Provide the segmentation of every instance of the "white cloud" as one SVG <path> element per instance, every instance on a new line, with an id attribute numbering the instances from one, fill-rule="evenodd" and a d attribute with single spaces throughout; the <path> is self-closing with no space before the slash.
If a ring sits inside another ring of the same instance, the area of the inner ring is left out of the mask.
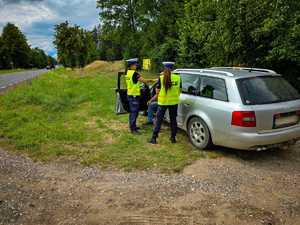
<path id="1" fill-rule="evenodd" d="M 38 22 L 44 21 L 55 20 L 59 17 L 58 16 L 55 11 L 51 10 L 44 2 L 28 3 L 30 2 L 21 2 L 19 3 L 2 5 L 1 9 L 0 10 L 0 26 L 2 26 L 9 22 L 13 23 L 22 28 L 23 29 L 30 27 L 33 23 Z"/>
<path id="2" fill-rule="evenodd" d="M 46 51 L 47 52 L 48 52 L 54 49 L 52 42 L 53 41 L 51 36 L 39 35 L 29 35 L 27 36 L 29 44 L 33 47 L 38 47 Z"/>
<path id="3" fill-rule="evenodd" d="M 96 7 L 96 0 L 0 0 L 0 34 L 5 24 L 9 22 L 16 24 L 26 36 L 30 45 L 33 47 L 37 47 L 41 48 L 47 52 L 52 54 L 54 51 L 53 41 L 54 25 L 68 20 L 72 24 L 77 24 L 87 29 L 91 29 L 98 24 L 99 19 L 98 12 L 99 11 Z"/>

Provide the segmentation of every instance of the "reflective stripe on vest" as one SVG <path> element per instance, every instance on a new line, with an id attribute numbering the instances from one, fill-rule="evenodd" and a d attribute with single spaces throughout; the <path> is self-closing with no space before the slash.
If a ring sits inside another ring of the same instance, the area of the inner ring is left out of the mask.
<path id="1" fill-rule="evenodd" d="M 139 80 L 136 84 L 133 82 L 133 76 L 135 72 L 134 70 L 128 70 L 127 73 L 126 77 L 127 91 L 127 95 L 132 96 L 138 96 L 142 95 L 140 93 L 140 84 Z"/>
<path id="2" fill-rule="evenodd" d="M 172 87 L 166 92 L 163 81 L 164 77 L 165 76 L 162 76 L 160 77 L 161 87 L 158 97 L 158 105 L 176 105 L 179 103 L 180 91 L 180 77 L 179 75 L 171 74 L 171 77 Z"/>

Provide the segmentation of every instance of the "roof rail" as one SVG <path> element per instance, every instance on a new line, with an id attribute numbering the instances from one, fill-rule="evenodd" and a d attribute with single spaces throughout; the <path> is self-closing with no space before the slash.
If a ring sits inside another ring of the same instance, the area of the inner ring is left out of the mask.
<path id="1" fill-rule="evenodd" d="M 221 71 L 210 69 L 177 69 L 173 72 L 195 72 L 204 73 L 217 74 L 221 75 L 232 76 L 230 77 L 234 76 L 234 74 L 226 71 Z"/>
<path id="2" fill-rule="evenodd" d="M 239 67 L 213 67 L 210 69 L 227 69 L 242 70 L 246 70 L 250 72 L 254 71 L 257 72 L 264 72 L 268 73 L 277 74 L 275 71 L 267 69 L 257 68 L 240 67 Z"/>

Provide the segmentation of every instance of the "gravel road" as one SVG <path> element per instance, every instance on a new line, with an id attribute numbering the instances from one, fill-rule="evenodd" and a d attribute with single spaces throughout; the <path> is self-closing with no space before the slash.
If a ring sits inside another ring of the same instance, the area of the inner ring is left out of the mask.
<path id="1" fill-rule="evenodd" d="M 26 80 L 28 80 L 38 76 L 48 71 L 43 69 L 41 70 L 27 71 L 10 74 L 4 74 L 0 75 L 0 91 L 4 90 L 12 86 L 22 82 Z"/>
<path id="2" fill-rule="evenodd" d="M 83 167 L 75 161 L 61 159 L 55 162 L 47 163 L 35 162 L 23 156 L 16 155 L 0 149 L 0 225 L 22 224 L 27 225 L 126 225 L 259 225 L 295 225 L 300 224 L 300 144 L 289 150 L 277 150 L 262 152 L 242 152 L 220 148 L 216 150 L 224 152 L 224 156 L 216 159 L 202 159 L 189 166 L 181 174 L 164 174 L 152 171 L 146 171 L 126 172 L 114 170 L 102 170 L 96 167 Z"/>

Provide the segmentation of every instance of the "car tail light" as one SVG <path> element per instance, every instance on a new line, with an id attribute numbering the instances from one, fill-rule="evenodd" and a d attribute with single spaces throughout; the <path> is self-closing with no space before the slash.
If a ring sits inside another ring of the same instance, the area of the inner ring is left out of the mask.
<path id="1" fill-rule="evenodd" d="M 296 113 L 299 117 L 300 115 L 300 110 L 299 110 L 297 111 L 296 112 Z"/>
<path id="2" fill-rule="evenodd" d="M 256 127 L 256 119 L 255 112 L 253 111 L 234 111 L 232 114 L 232 120 L 231 124 L 235 126 L 246 127 Z"/>

